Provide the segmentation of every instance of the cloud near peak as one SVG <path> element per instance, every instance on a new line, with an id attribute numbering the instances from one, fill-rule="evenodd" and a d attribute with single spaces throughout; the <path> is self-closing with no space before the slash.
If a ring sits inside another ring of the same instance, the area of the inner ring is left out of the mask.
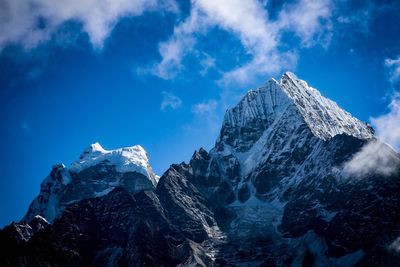
<path id="1" fill-rule="evenodd" d="M 344 168 L 344 172 L 350 175 L 358 177 L 362 177 L 370 174 L 387 176 L 393 174 L 397 170 L 400 163 L 400 159 L 389 146 L 377 140 L 370 140 L 367 144 L 363 146 L 361 150 L 355 154 L 351 160 L 345 163 Z"/>
<path id="2" fill-rule="evenodd" d="M 398 93 L 393 96 L 391 101 L 389 105 L 389 112 L 385 114 L 375 118 L 371 118 L 371 123 L 374 127 L 376 131 L 376 134 L 380 140 L 381 140 L 392 146 L 395 150 L 400 151 L 400 94 Z"/>

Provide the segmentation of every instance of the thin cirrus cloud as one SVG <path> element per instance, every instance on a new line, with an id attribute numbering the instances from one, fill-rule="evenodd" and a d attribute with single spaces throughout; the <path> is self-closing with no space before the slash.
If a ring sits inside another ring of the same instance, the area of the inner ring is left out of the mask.
<path id="1" fill-rule="evenodd" d="M 170 109 L 174 110 L 180 108 L 182 104 L 182 100 L 177 96 L 171 93 L 171 92 L 164 91 L 162 92 L 163 98 L 160 106 L 160 110 L 165 111 L 168 109 Z"/>
<path id="2" fill-rule="evenodd" d="M 390 75 L 390 80 L 393 82 L 395 82 L 399 80 L 400 78 L 400 56 L 394 59 L 389 58 L 385 60 L 385 66 L 389 69 Z"/>
<path id="3" fill-rule="evenodd" d="M 218 102 L 216 100 L 213 99 L 200 103 L 195 104 L 192 108 L 192 112 L 197 115 L 202 115 L 212 113 L 216 110 L 218 106 Z"/>
<path id="4" fill-rule="evenodd" d="M 284 6 L 275 20 L 269 19 L 269 13 L 260 2 L 256 0 L 243 1 L 239 0 L 192 0 L 190 15 L 182 22 L 175 27 L 172 37 L 159 45 L 159 52 L 162 60 L 152 68 L 152 73 L 167 80 L 173 78 L 185 67 L 181 64 L 184 57 L 195 51 L 198 35 L 205 35 L 211 28 L 219 28 L 232 34 L 239 39 L 246 53 L 251 55 L 251 59 L 243 65 L 225 72 L 219 82 L 223 84 L 235 83 L 244 84 L 252 80 L 255 76 L 275 73 L 287 68 L 292 68 L 296 65 L 297 55 L 294 49 L 284 51 L 280 48 L 282 35 L 289 31 L 298 36 L 301 42 L 299 46 L 309 46 L 314 45 L 317 35 L 319 41 L 323 35 L 325 44 L 329 39 L 327 33 L 331 28 L 329 20 L 333 9 L 330 0 L 313 1 L 309 0 L 300 0 L 295 3 Z"/>
<path id="5" fill-rule="evenodd" d="M 64 1 L 42 0 L 5 0 L 0 2 L 0 50 L 9 44 L 21 44 L 27 48 L 32 48 L 43 42 L 48 41 L 53 33 L 55 33 L 63 23 L 70 21 L 79 21 L 82 25 L 82 30 L 88 34 L 90 41 L 95 48 L 102 48 L 104 42 L 120 18 L 131 16 L 139 16 L 148 11 L 164 11 L 177 12 L 177 7 L 174 0 L 134 0 L 72 0 Z"/>

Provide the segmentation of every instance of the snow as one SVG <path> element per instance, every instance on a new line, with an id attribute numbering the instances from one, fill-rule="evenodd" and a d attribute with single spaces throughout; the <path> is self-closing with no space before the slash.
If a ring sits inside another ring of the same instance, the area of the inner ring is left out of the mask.
<path id="1" fill-rule="evenodd" d="M 295 134 L 303 125 L 307 125 L 312 134 L 319 139 L 325 141 L 339 134 L 345 134 L 364 139 L 369 139 L 373 137 L 373 131 L 371 127 L 355 118 L 350 114 L 342 109 L 334 102 L 322 96 L 319 91 L 311 87 L 304 81 L 298 79 L 293 73 L 285 72 L 279 82 L 272 78 L 263 86 L 255 90 L 250 90 L 234 108 L 227 110 L 223 123 L 223 128 L 217 142 L 224 144 L 210 152 L 211 156 L 216 158 L 232 155 L 239 160 L 241 171 L 243 177 L 252 172 L 264 161 L 270 157 L 279 157 L 284 151 L 291 153 L 290 145 L 294 140 L 299 146 L 301 142 L 305 143 L 309 140 Z M 278 131 L 287 134 L 284 136 L 277 134 Z M 249 138 L 248 130 L 255 138 Z M 277 148 L 276 145 L 284 145 L 284 148 Z"/>
<path id="2" fill-rule="evenodd" d="M 224 180 L 231 181 L 230 170 L 235 169 L 235 164 L 239 163 L 240 167 L 239 179 L 231 182 L 234 193 L 238 196 L 238 191 L 245 183 L 250 192 L 250 197 L 243 203 L 237 199 L 226 207 L 236 215 L 230 225 L 231 234 L 244 237 L 256 233 L 265 233 L 270 231 L 271 236 L 282 236 L 277 227 L 281 224 L 284 209 L 287 202 L 282 197 L 287 190 L 295 188 L 303 181 L 315 183 L 314 187 L 316 191 L 324 190 L 323 184 L 316 177 L 325 177 L 331 174 L 335 178 L 340 176 L 340 166 L 332 166 L 331 151 L 326 148 L 327 141 L 339 134 L 344 134 L 366 140 L 373 138 L 373 130 L 369 125 L 355 118 L 349 113 L 340 108 L 336 103 L 322 96 L 319 91 L 309 86 L 306 82 L 299 79 L 292 73 L 286 72 L 279 81 L 272 79 L 258 89 L 249 91 L 237 105 L 226 112 L 221 133 L 217 140 L 217 144 L 210 152 L 210 157 L 219 163 L 220 172 Z M 311 232 L 301 238 L 287 241 L 298 249 L 299 257 L 293 266 L 301 266 L 306 249 L 310 250 L 316 257 L 315 266 L 350 266 L 357 262 L 362 255 L 362 251 L 355 252 L 340 258 L 330 258 L 325 254 L 327 246 L 324 239 Z M 285 177 L 281 177 L 278 185 L 264 195 L 268 198 L 257 197 L 253 178 L 262 173 L 263 169 L 259 167 L 266 162 L 279 171 L 287 171 Z M 317 202 L 314 207 L 319 217 L 329 223 L 336 217 L 337 211 L 331 210 Z M 289 162 L 285 161 L 295 150 L 300 151 L 298 161 Z M 313 196 L 303 195 L 306 199 Z"/>
<path id="3" fill-rule="evenodd" d="M 250 90 L 236 106 L 226 112 L 224 120 L 224 125 L 228 125 L 232 127 L 244 127 L 250 121 L 254 119 L 266 119 L 269 124 L 275 120 L 287 107 L 291 102 L 285 94 L 279 84 L 274 80 L 270 80 L 267 84 L 255 90 Z"/>
<path id="4" fill-rule="evenodd" d="M 157 180 L 152 172 L 147 155 L 146 151 L 139 145 L 128 147 L 121 148 L 113 150 L 106 150 L 98 142 L 89 146 L 83 153 L 78 161 L 72 163 L 69 169 L 72 172 L 78 173 L 85 169 L 96 165 L 104 162 L 109 165 L 115 166 L 117 172 L 138 172 L 150 178 L 153 184 L 157 184 Z"/>
<path id="5" fill-rule="evenodd" d="M 125 188 L 130 192 L 136 192 L 142 190 L 153 190 L 160 178 L 153 173 L 145 150 L 139 145 L 111 150 L 106 150 L 98 143 L 94 143 L 84 150 L 79 159 L 71 164 L 69 169 L 63 164 L 54 165 L 52 170 L 49 176 L 45 178 L 41 185 L 41 190 L 39 196 L 33 200 L 29 209 L 23 220 L 28 222 L 37 214 L 43 215 L 50 223 L 61 214 L 66 206 L 84 199 L 95 197 L 100 197 L 106 195 L 114 189 L 120 186 Z M 91 178 L 85 174 L 79 174 L 86 169 L 97 165 L 102 163 L 97 170 L 102 179 Z M 112 175 L 104 175 L 108 171 L 105 165 L 114 166 L 117 173 L 112 172 Z M 141 175 L 126 175 L 132 172 L 143 174 Z"/>
<path id="6" fill-rule="evenodd" d="M 154 177 L 156 182 L 157 185 L 161 177 L 159 175 L 155 175 Z"/>
<path id="7" fill-rule="evenodd" d="M 72 180 L 72 179 L 69 172 L 64 164 L 61 164 L 61 168 L 62 168 L 60 171 L 62 179 L 62 184 L 64 185 L 68 185 Z"/>
<path id="8" fill-rule="evenodd" d="M 35 215 L 34 218 L 38 219 L 45 222 L 45 223 L 49 224 L 49 222 L 43 217 L 39 215 Z"/>
<path id="9" fill-rule="evenodd" d="M 240 127 L 247 127 L 256 121 L 261 121 L 266 130 L 274 127 L 284 114 L 290 112 L 292 116 L 298 118 L 297 123 L 301 123 L 305 122 L 314 135 L 323 140 L 328 140 L 336 135 L 344 133 L 362 139 L 369 139 L 373 137 L 373 131 L 371 127 L 357 119 L 347 112 L 342 109 L 334 102 L 322 96 L 318 90 L 309 86 L 305 81 L 299 79 L 292 73 L 286 72 L 279 82 L 274 79 L 269 80 L 265 85 L 255 90 L 250 90 L 234 108 L 227 110 L 222 126 L 234 129 Z M 218 141 L 223 141 L 224 137 L 220 135 Z M 235 140 L 236 143 L 241 140 Z"/>
<path id="10" fill-rule="evenodd" d="M 103 190 L 98 192 L 94 192 L 94 196 L 97 197 L 101 197 L 106 195 L 111 192 L 114 188 L 115 187 L 109 187 L 111 188 L 107 188 Z"/>
<path id="11" fill-rule="evenodd" d="M 338 134 L 342 134 L 344 133 L 362 139 L 369 139 L 373 137 L 373 131 L 371 127 L 355 118 L 349 113 L 340 108 L 335 102 L 323 97 L 317 89 L 311 87 L 304 81 L 299 79 L 292 73 L 286 72 L 282 77 L 279 83 L 281 87 L 285 92 L 294 102 L 314 135 L 324 140 L 328 140 Z"/>

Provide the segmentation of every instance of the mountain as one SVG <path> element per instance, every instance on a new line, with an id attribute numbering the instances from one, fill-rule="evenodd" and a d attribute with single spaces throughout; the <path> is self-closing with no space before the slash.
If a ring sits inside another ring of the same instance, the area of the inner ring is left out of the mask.
<path id="1" fill-rule="evenodd" d="M 69 169 L 62 164 L 54 166 L 48 177 L 42 182 L 39 196 L 33 200 L 26 215 L 23 219 L 24 223 L 28 223 L 37 215 L 41 215 L 50 222 L 62 214 L 62 213 L 67 206 L 85 199 L 104 196 L 115 188 L 120 187 L 124 188 L 129 192 L 133 193 L 144 190 L 153 190 L 157 184 L 158 178 L 153 172 L 148 160 L 146 152 L 141 146 L 133 146 L 109 151 L 102 148 L 98 142 L 86 148 L 80 156 L 78 161 L 72 163 Z"/>
<path id="2" fill-rule="evenodd" d="M 32 203 L 22 222 L 12 224 L 0 231 L 0 266 L 398 266 L 400 262 L 400 194 L 400 155 L 376 138 L 372 127 L 357 119 L 291 73 L 286 72 L 279 81 L 272 79 L 258 89 L 249 91 L 236 106 L 226 112 L 215 147 L 209 151 L 202 149 L 196 150 L 188 163 L 173 164 L 160 178 L 153 173 L 145 151 L 139 146 L 107 151 L 97 143 L 84 151 L 79 160 L 67 167 L 57 164 L 42 184 L 40 194 Z M 365 153 L 373 153 L 379 163 L 372 169 L 372 163 L 362 160 Z"/>

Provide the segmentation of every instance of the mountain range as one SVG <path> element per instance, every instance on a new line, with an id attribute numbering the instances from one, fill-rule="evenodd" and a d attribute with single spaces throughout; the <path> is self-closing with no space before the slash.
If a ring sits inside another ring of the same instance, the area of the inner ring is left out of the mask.
<path id="1" fill-rule="evenodd" d="M 354 117 L 290 72 L 285 72 L 279 81 L 272 79 L 257 89 L 248 91 L 236 106 L 226 111 L 219 136 L 210 152 L 202 148 L 195 152 L 188 163 L 172 164 L 160 178 L 153 172 L 146 152 L 140 145 L 107 151 L 99 143 L 91 144 L 69 168 L 62 164 L 54 165 L 49 175 L 42 182 L 39 195 L 33 200 L 26 214 L 20 222 L 13 222 L 0 231 L 0 266 L 257 266 L 400 266 L 400 155 L 389 146 L 376 138 L 372 127 Z"/>

